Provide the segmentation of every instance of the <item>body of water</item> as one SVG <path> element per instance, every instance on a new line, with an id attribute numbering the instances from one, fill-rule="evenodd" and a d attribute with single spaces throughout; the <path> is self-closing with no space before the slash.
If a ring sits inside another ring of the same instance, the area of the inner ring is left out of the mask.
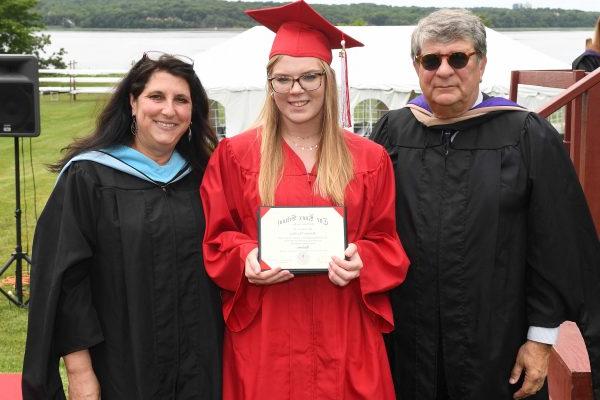
<path id="1" fill-rule="evenodd" d="M 514 30 L 500 32 L 530 47 L 536 48 L 543 53 L 570 64 L 579 55 L 585 50 L 585 39 L 593 36 L 593 30 L 536 30 L 520 31 Z"/>
<path id="2" fill-rule="evenodd" d="M 75 61 L 77 69 L 127 69 L 140 58 L 145 51 L 156 50 L 163 51 L 173 54 L 181 54 L 193 58 L 199 53 L 241 32 L 237 30 L 226 30 L 220 31 L 208 30 L 155 30 L 118 31 L 98 30 L 62 30 L 60 31 L 48 31 L 42 32 L 50 35 L 52 44 L 46 48 L 51 53 L 63 47 L 67 52 L 65 62 Z"/>
<path id="3" fill-rule="evenodd" d="M 193 58 L 199 53 L 242 32 L 231 30 L 183 30 L 177 31 L 153 30 L 145 31 L 139 30 L 133 31 L 73 30 L 45 31 L 44 33 L 51 35 L 52 45 L 47 47 L 51 52 L 63 47 L 68 53 L 64 60 L 76 62 L 76 68 L 83 69 L 128 69 L 134 61 L 140 58 L 145 50 L 160 50 L 175 54 L 182 54 Z M 592 36 L 593 30 L 532 30 L 524 31 L 510 30 L 501 32 L 514 39 L 562 61 L 569 63 L 584 50 L 585 38 Z"/>

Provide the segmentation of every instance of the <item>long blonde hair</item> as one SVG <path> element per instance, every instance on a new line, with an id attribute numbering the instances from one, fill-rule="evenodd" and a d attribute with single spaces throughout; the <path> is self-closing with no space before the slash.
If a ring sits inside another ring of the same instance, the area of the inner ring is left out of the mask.
<path id="1" fill-rule="evenodd" d="M 353 165 L 351 156 L 346 144 L 343 131 L 339 124 L 337 87 L 334 72 L 327 63 L 319 60 L 324 70 L 325 97 L 321 125 L 321 142 L 317 157 L 317 177 L 315 183 L 315 190 L 320 196 L 331 199 L 334 204 L 343 206 L 345 190 L 353 175 Z M 258 184 L 262 205 L 274 205 L 276 188 L 282 176 L 283 170 L 283 155 L 280 130 L 281 126 L 281 115 L 272 96 L 267 95 L 259 119 L 259 124 L 261 128 L 261 157 Z M 273 56 L 267 64 L 267 73 L 269 77 L 275 65 L 282 56 Z M 273 90 L 267 85 L 267 90 L 269 93 Z"/>
<path id="2" fill-rule="evenodd" d="M 594 36 L 592 40 L 592 45 L 595 51 L 600 51 L 600 17 L 598 17 L 595 26 Z"/>

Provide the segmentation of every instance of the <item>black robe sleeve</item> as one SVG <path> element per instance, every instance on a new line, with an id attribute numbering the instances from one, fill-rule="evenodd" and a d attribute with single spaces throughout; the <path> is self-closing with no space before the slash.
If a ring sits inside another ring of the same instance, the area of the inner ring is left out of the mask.
<path id="1" fill-rule="evenodd" d="M 577 323 L 585 340 L 591 364 L 595 398 L 600 400 L 600 243 L 584 195 L 572 164 L 554 128 L 545 120 L 532 113 L 524 128 L 523 137 L 524 156 L 529 172 L 530 193 L 528 215 L 528 257 L 529 271 L 527 293 L 527 301 L 529 324 L 536 326 L 556 326 L 566 320 L 571 320 Z"/>
<path id="2" fill-rule="evenodd" d="M 592 55 L 587 54 L 583 54 L 575 59 L 572 63 L 572 70 L 583 70 L 587 72 L 592 72 L 596 69 L 600 67 L 600 58 Z"/>
<path id="3" fill-rule="evenodd" d="M 24 400 L 39 399 L 65 399 L 58 370 L 59 358 L 64 355 L 93 346 L 104 340 L 98 319 L 91 300 L 89 273 L 93 252 L 95 218 L 94 211 L 95 187 L 91 178 L 75 163 L 58 181 L 37 224 L 33 247 L 31 277 L 31 292 L 28 328 L 22 382 Z"/>

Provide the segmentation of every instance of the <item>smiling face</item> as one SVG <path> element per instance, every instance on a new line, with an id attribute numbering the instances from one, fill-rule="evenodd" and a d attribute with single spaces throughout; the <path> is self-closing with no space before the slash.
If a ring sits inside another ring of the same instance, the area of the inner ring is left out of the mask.
<path id="1" fill-rule="evenodd" d="M 464 68 L 454 69 L 448 63 L 447 57 L 443 57 L 442 63 L 436 70 L 430 71 L 426 70 L 418 63 L 414 62 L 414 67 L 418 75 L 421 89 L 434 114 L 441 118 L 450 118 L 460 116 L 472 107 L 479 94 L 479 84 L 485 70 L 486 60 L 485 56 L 473 55 Z M 425 42 L 421 49 L 421 55 L 433 53 L 442 54 L 450 54 L 456 52 L 470 53 L 474 51 L 473 45 L 469 41 L 463 40 L 458 40 L 450 43 Z"/>
<path id="2" fill-rule="evenodd" d="M 321 84 L 318 89 L 311 91 L 305 91 L 296 81 L 289 93 L 273 93 L 273 99 L 281 115 L 282 119 L 283 128 L 296 132 L 300 131 L 310 135 L 319 131 L 322 117 L 325 97 L 326 78 L 323 75 Z M 288 76 L 293 78 L 297 78 L 308 73 L 313 72 L 320 73 L 324 69 L 319 59 L 312 57 L 295 57 L 284 55 L 274 65 L 270 75 L 271 77 L 282 76 Z"/>
<path id="3" fill-rule="evenodd" d="M 132 109 L 132 113 L 135 117 L 138 129 L 132 147 L 161 164 L 168 161 L 182 135 L 186 133 L 191 122 L 192 108 L 192 103 L 189 86 L 185 79 L 163 71 L 156 71 L 150 77 L 142 93 L 136 98 L 129 96 Z"/>

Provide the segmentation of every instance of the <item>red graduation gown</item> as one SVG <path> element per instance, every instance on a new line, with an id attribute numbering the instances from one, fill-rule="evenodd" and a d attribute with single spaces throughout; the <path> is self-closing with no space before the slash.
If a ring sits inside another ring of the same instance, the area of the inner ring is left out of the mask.
<path id="1" fill-rule="evenodd" d="M 204 242 L 205 265 L 208 273 L 222 289 L 223 311 L 227 327 L 224 346 L 223 399 L 300 399 L 394 399 L 394 391 L 382 334 L 393 329 L 393 319 L 387 291 L 397 286 L 404 280 L 409 263 L 396 233 L 393 171 L 389 157 L 381 146 L 350 133 L 344 134 L 354 162 L 354 177 L 346 189 L 347 225 L 348 242 L 355 242 L 364 265 L 359 278 L 342 288 L 331 283 L 326 274 L 297 276 L 287 282 L 263 287 L 250 284 L 244 275 L 244 262 L 248 253 L 257 246 L 257 209 L 260 203 L 257 183 L 260 155 L 260 137 L 255 129 L 221 141 L 209 163 L 200 189 L 207 221 Z M 315 172 L 307 173 L 301 159 L 284 143 L 284 173 L 276 191 L 275 204 L 281 206 L 313 206 L 332 205 L 331 201 L 314 193 Z"/>

